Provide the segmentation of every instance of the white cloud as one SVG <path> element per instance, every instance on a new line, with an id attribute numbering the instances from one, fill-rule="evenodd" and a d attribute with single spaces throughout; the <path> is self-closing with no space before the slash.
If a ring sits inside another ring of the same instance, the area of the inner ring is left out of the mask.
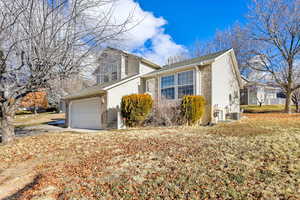
<path id="1" fill-rule="evenodd" d="M 138 52 L 139 55 L 159 64 L 165 64 L 169 56 L 176 56 L 183 53 L 187 53 L 187 49 L 183 46 L 175 43 L 170 35 L 166 34 L 164 27 L 168 22 L 162 17 L 157 17 L 152 13 L 148 11 L 143 10 L 138 3 L 133 0 L 117 0 L 113 5 L 113 18 L 114 22 L 118 24 L 123 23 L 132 13 L 131 23 L 127 26 L 130 30 L 121 36 L 121 41 L 115 42 L 113 45 L 127 51 L 134 52 Z M 100 9 L 94 9 L 89 11 L 89 14 L 93 13 L 93 16 L 97 16 L 101 15 L 99 10 L 107 9 L 107 11 L 110 7 L 103 8 L 103 5 Z"/>
<path id="2" fill-rule="evenodd" d="M 176 44 L 173 40 L 171 36 L 165 33 L 163 26 L 167 24 L 167 22 L 164 18 L 160 17 L 155 17 L 153 13 L 143 10 L 138 3 L 132 0 L 118 0 L 115 12 L 117 14 L 122 13 L 122 17 L 126 18 L 129 13 L 133 11 L 133 23 L 139 22 L 138 25 L 133 28 L 125 34 L 122 44 L 127 50 L 132 51 L 137 51 L 140 55 L 153 61 L 159 64 L 165 64 L 169 56 L 175 56 L 187 52 L 186 48 L 184 46 Z M 146 45 L 146 42 L 150 44 L 151 45 Z"/>
<path id="3" fill-rule="evenodd" d="M 186 54 L 187 53 L 187 49 L 183 46 L 175 43 L 170 35 L 164 33 L 164 29 L 161 29 L 161 31 L 153 37 L 151 38 L 152 44 L 152 48 L 150 49 L 145 49 L 145 51 L 141 53 L 143 55 L 151 60 L 155 61 L 160 64 L 165 64 L 168 58 L 172 56 L 178 56 L 182 54 Z"/>

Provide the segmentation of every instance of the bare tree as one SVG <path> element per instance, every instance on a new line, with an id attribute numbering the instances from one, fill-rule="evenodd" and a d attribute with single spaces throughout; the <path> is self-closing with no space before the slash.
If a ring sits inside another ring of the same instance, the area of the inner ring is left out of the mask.
<path id="1" fill-rule="evenodd" d="M 85 80 L 83 79 L 85 78 L 80 75 L 82 74 L 74 74 L 70 75 L 66 78 L 62 79 L 59 79 L 59 78 L 49 81 L 49 86 L 51 86 L 47 88 L 47 94 L 49 106 L 52 109 L 56 109 L 56 111 L 60 111 L 61 107 L 61 101 L 63 97 L 76 93 L 85 88 L 92 86 L 93 85 L 89 83 L 89 80 Z"/>
<path id="2" fill-rule="evenodd" d="M 12 1 L 0 0 L 0 114 L 2 138 L 2 142 L 6 143 L 14 140 L 14 131 L 13 120 L 17 106 L 20 101 L 26 94 L 36 91 L 41 88 L 49 88 L 52 80 L 67 78 L 71 74 L 78 73 L 85 58 L 92 52 L 98 50 L 108 41 L 115 39 L 121 34 L 128 30 L 130 24 L 134 26 L 130 20 L 132 13 L 121 22 L 117 22 L 113 14 L 115 0 L 47 0 L 16 0 Z"/>
<path id="3" fill-rule="evenodd" d="M 298 89 L 294 91 L 292 95 L 292 101 L 296 107 L 296 112 L 299 113 L 300 111 L 299 105 L 300 103 L 300 89 Z"/>
<path id="4" fill-rule="evenodd" d="M 201 42 L 200 40 L 196 40 L 192 47 L 191 52 L 191 57 L 198 57 L 202 56 L 207 53 L 210 53 L 212 50 L 207 46 L 208 42 Z"/>
<path id="5" fill-rule="evenodd" d="M 275 84 L 283 89 L 286 95 L 285 113 L 291 113 L 291 103 L 292 93 L 296 90 L 300 88 L 300 83 L 297 81 L 299 77 L 299 69 L 296 69 L 296 61 L 300 59 L 300 0 L 253 0 L 253 3 L 251 7 L 249 18 L 249 25 L 248 29 L 253 45 L 252 56 L 259 60 L 251 67 L 254 69 L 260 71 L 269 73 L 272 77 Z"/>
<path id="6" fill-rule="evenodd" d="M 171 65 L 175 63 L 183 61 L 189 59 L 189 56 L 184 52 L 183 52 L 179 54 L 174 56 L 169 57 L 167 61 L 167 65 Z"/>
<path id="7" fill-rule="evenodd" d="M 265 95 L 263 94 L 258 94 L 257 97 L 257 102 L 258 102 L 260 107 L 262 107 L 262 105 L 265 101 Z"/>
<path id="8" fill-rule="evenodd" d="M 239 65 L 240 71 L 245 74 L 249 68 L 247 65 L 249 59 L 251 59 L 251 54 L 250 53 L 252 49 L 252 45 L 249 39 L 248 35 L 248 31 L 240 23 L 236 23 L 229 28 L 225 30 L 217 30 L 213 38 L 209 41 L 203 42 L 197 40 L 194 44 L 192 48 L 192 56 L 195 57 L 203 56 L 203 55 L 232 48 L 234 49 Z"/>

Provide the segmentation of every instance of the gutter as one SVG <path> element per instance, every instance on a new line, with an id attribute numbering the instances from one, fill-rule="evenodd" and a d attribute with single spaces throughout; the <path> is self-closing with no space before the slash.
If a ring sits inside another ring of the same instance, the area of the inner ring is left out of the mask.
<path id="1" fill-rule="evenodd" d="M 176 71 L 177 70 L 182 70 L 191 68 L 197 66 L 204 66 L 209 64 L 213 64 L 211 63 L 215 62 L 215 59 L 210 59 L 212 60 L 202 61 L 200 62 L 187 65 L 175 67 L 169 69 L 163 70 L 156 72 L 151 72 L 148 74 L 141 76 L 144 78 L 154 77 L 154 76 L 167 73 Z"/>
<path id="2" fill-rule="evenodd" d="M 97 91 L 93 91 L 89 93 L 80 95 L 75 95 L 67 96 L 60 99 L 62 100 L 70 100 L 84 98 L 90 96 L 101 94 L 105 94 L 107 92 L 103 90 L 99 90 Z"/>
<path id="3" fill-rule="evenodd" d="M 139 57 L 142 63 L 143 63 L 147 64 L 156 69 L 162 69 L 162 67 L 152 62 L 141 57 Z"/>
<path id="4" fill-rule="evenodd" d="M 144 74 L 138 74 L 134 76 L 133 76 L 130 78 L 123 80 L 120 81 L 114 84 L 103 88 L 102 90 L 106 90 L 104 91 L 111 89 L 127 82 L 133 80 L 137 78 L 139 78 Z"/>

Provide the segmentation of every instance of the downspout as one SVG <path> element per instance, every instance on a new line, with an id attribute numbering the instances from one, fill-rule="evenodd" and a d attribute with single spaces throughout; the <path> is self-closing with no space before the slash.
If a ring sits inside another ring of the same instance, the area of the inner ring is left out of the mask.
<path id="1" fill-rule="evenodd" d="M 195 66 L 195 73 L 194 77 L 195 93 L 197 95 L 201 95 L 201 94 L 200 85 L 201 87 L 200 81 L 201 83 L 200 77 L 200 73 L 199 66 Z"/>
<path id="2" fill-rule="evenodd" d="M 157 73 L 155 77 L 156 78 L 157 84 L 157 90 L 156 103 L 159 104 L 159 101 L 161 97 L 160 96 L 160 90 L 161 92 L 159 77 Z"/>
<path id="3" fill-rule="evenodd" d="M 68 110 L 68 127 L 66 128 L 71 128 L 71 107 L 73 102 L 71 101 L 69 101 Z"/>

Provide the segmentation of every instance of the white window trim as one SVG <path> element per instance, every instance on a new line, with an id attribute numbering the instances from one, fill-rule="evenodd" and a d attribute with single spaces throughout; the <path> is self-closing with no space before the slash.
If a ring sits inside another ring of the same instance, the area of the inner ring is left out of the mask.
<path id="1" fill-rule="evenodd" d="M 167 89 L 174 88 L 174 99 L 165 99 L 168 100 L 172 100 L 177 99 L 176 94 L 176 87 L 177 79 L 176 81 L 177 77 L 176 79 L 177 76 L 174 74 L 171 74 L 167 75 L 160 77 L 160 88 L 159 92 L 160 90 L 160 95 L 163 93 L 161 92 L 163 89 Z M 174 85 L 172 86 L 162 87 L 161 82 L 162 84 L 162 78 L 167 77 L 169 77 L 172 76 L 174 77 Z M 162 96 L 159 97 L 162 98 Z"/>
<path id="2" fill-rule="evenodd" d="M 178 100 L 182 98 L 178 98 L 178 88 L 182 86 L 188 86 L 193 85 L 193 94 L 195 95 L 197 92 L 196 87 L 197 89 L 196 73 L 198 72 L 194 69 L 189 69 L 187 70 L 176 72 L 175 73 L 162 76 L 159 79 L 159 94 L 160 100 L 162 97 L 161 90 L 163 89 L 174 88 L 175 92 L 174 99 L 166 99 L 171 101 L 174 100 Z M 178 85 L 178 74 L 185 72 L 188 72 L 191 71 L 193 72 L 193 83 L 191 84 Z M 161 81 L 162 83 L 162 78 L 167 77 L 169 76 L 174 76 L 174 86 L 171 86 L 162 88 Z"/>

